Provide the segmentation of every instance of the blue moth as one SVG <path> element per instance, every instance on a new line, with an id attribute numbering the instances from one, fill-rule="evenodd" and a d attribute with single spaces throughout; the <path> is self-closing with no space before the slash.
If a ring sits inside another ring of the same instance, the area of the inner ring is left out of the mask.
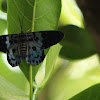
<path id="1" fill-rule="evenodd" d="M 37 65 L 41 63 L 44 59 L 45 58 L 44 49 L 45 49 L 51 46 L 56 44 L 62 40 L 63 36 L 64 36 L 62 32 L 58 31 L 42 31 L 36 32 L 24 33 L 22 30 L 21 33 L 17 34 L 13 34 L 5 35 L 0 36 L 0 51 L 3 51 L 1 52 L 7 53 L 7 59 L 10 65 L 13 67 L 17 66 L 21 64 L 21 60 L 24 59 L 26 59 L 26 62 L 29 64 L 33 64 Z"/>

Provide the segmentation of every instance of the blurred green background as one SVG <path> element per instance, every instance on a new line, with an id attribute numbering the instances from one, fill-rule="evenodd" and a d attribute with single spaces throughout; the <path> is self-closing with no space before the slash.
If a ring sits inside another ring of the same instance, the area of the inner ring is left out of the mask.
<path id="1" fill-rule="evenodd" d="M 39 93 L 39 100 L 70 100 L 68 99 L 75 100 L 100 100 L 100 96 L 99 98 L 96 97 L 98 97 L 97 95 L 100 95 L 96 92 L 100 89 L 99 87 L 98 90 L 91 89 L 87 90 L 88 91 L 83 94 L 86 94 L 82 97 L 83 93 L 81 96 L 77 94 L 81 94 L 82 91 L 84 91 L 90 87 L 91 87 L 96 84 L 99 84 L 100 82 L 100 71 L 99 58 L 97 54 L 95 53 L 88 57 L 84 57 L 79 59 L 74 58 L 75 56 L 73 55 L 73 59 L 70 59 L 70 57 L 67 59 L 58 58 L 56 64 L 54 71 L 51 78 L 48 82 L 48 83 L 44 89 Z M 82 14 L 75 1 L 76 0 L 62 0 L 62 9 L 59 23 L 59 27 L 61 27 L 72 24 L 82 28 L 84 28 L 83 19 L 83 18 Z M 81 53 L 82 54 L 84 55 L 85 50 L 82 51 L 84 52 L 78 52 L 78 55 L 79 53 L 82 57 Z M 71 48 L 74 50 L 70 50 L 74 52 L 75 48 Z M 68 49 L 67 47 L 65 50 L 65 52 L 67 52 L 66 49 Z M 96 93 L 92 93 L 93 90 Z M 76 95 L 76 98 L 72 97 Z M 85 34 L 84 32 L 83 34 Z M 68 53 L 67 55 L 69 55 Z M 80 40 L 81 42 L 81 39 Z"/>
<path id="2" fill-rule="evenodd" d="M 81 57 L 78 59 L 75 58 L 71 59 L 73 57 L 66 58 L 68 57 L 62 58 L 62 54 L 57 58 L 56 63 L 53 70 L 52 75 L 46 86 L 39 92 L 38 96 L 38 100 L 67 100 L 78 94 L 84 90 L 100 82 L 100 71 L 99 58 L 97 54 L 93 52 L 89 57 L 89 55 L 86 57 Z M 15 96 L 14 98 L 14 95 L 18 95 L 23 97 L 18 98 L 18 100 L 28 100 L 29 88 L 29 84 L 26 78 L 19 68 L 19 67 L 12 68 L 8 63 L 6 59 L 6 54 L 4 54 L 0 52 L 0 98 L 1 96 L 0 100 L 8 100 L 8 98 L 13 100 L 17 100 Z M 84 28 L 83 22 L 83 18 L 82 14 L 77 5 L 75 1 L 76 0 L 62 0 L 62 9 L 60 18 L 59 23 L 59 28 L 67 25 L 72 24 L 82 28 Z M 7 12 L 6 2 L 7 4 L 6 0 L 0 0 L 0 35 L 5 34 L 7 34 L 7 15 L 6 10 Z M 40 68 L 39 72 L 37 73 L 36 80 L 37 78 L 37 77 L 41 76 L 41 73 L 40 72 L 44 69 Z M 2 98 L 5 97 L 6 97 L 6 99 Z M 78 100 L 80 99 L 76 99 L 74 100 Z M 39 81 L 39 77 L 38 80 L 36 81 Z"/>

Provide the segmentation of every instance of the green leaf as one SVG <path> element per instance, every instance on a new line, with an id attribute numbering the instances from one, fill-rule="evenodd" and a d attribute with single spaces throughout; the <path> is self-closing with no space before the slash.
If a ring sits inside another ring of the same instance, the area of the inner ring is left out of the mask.
<path id="1" fill-rule="evenodd" d="M 6 14 L 7 12 L 7 0 L 0 0 L 0 7 L 1 11 L 5 12 Z"/>
<path id="2" fill-rule="evenodd" d="M 7 21 L 2 19 L 0 19 L 0 34 L 2 35 L 7 27 Z"/>
<path id="3" fill-rule="evenodd" d="M 97 84 L 93 86 L 88 88 L 88 89 L 85 90 L 75 96 L 68 100 L 100 100 L 100 84 Z"/>
<path id="4" fill-rule="evenodd" d="M 77 5 L 75 0 L 62 0 L 62 9 L 61 13 L 60 20 L 61 25 L 72 24 L 77 25 L 81 27 L 85 26 L 83 24 L 83 20 L 82 16 L 83 18 L 81 11 L 80 11 L 78 6 Z"/>
<path id="5" fill-rule="evenodd" d="M 56 61 L 56 59 L 60 51 L 62 46 L 60 44 L 57 44 L 56 46 L 53 46 L 49 50 L 46 56 L 46 63 L 45 63 L 45 69 L 44 70 L 45 70 L 45 74 L 44 77 L 43 76 L 41 77 L 42 74 L 43 74 L 44 71 L 43 70 L 39 71 L 38 75 L 37 76 L 36 79 L 40 80 L 38 81 L 39 87 L 43 87 L 46 84 L 52 73 Z M 44 79 L 43 79 L 44 78 Z"/>
<path id="6" fill-rule="evenodd" d="M 0 0 L 0 11 L 1 9 L 1 4 L 2 0 Z"/>
<path id="7" fill-rule="evenodd" d="M 62 46 L 63 44 L 63 48 L 61 50 L 60 55 L 65 58 L 68 59 L 80 59 L 91 56 L 92 55 L 96 53 L 96 49 L 93 41 L 91 36 L 90 35 L 86 30 L 73 25 L 67 25 L 69 26 L 64 26 L 58 29 L 64 33 L 64 37 L 63 41 L 61 41 Z"/>
<path id="8" fill-rule="evenodd" d="M 20 31 L 20 27 L 19 18 L 20 18 L 21 22 L 23 17 L 23 23 L 22 27 L 24 32 L 25 32 L 31 28 L 32 28 L 32 31 L 53 30 L 57 30 L 59 17 L 60 16 L 61 4 L 61 0 L 45 0 L 41 1 L 37 0 L 8 0 L 7 5 L 8 9 L 7 7 L 8 15 L 7 13 L 8 19 L 8 33 L 11 34 L 20 33 L 21 29 Z M 24 60 L 23 62 L 20 66 L 21 69 L 24 73 L 28 80 L 29 80 L 29 66 Z M 33 66 L 33 80 L 38 70 L 41 65 L 37 65 L 39 66 Z M 60 51 L 58 50 L 54 52 Z M 52 57 L 52 54 L 51 55 Z"/>
<path id="9" fill-rule="evenodd" d="M 10 99 L 17 100 L 28 100 L 28 95 L 23 91 L 19 89 L 15 86 L 13 86 L 15 85 L 11 83 L 2 77 L 0 75 L 0 83 L 1 81 L 0 86 L 0 100 L 9 100 L 7 99 L 12 100 Z"/>
<path id="10" fill-rule="evenodd" d="M 59 44 L 57 44 L 57 45 L 50 48 L 48 54 L 47 55 L 46 68 L 45 74 L 44 83 L 46 83 L 48 79 L 49 79 L 55 64 L 56 60 L 56 59 L 58 56 L 62 46 Z M 52 55 L 51 56 L 51 54 L 52 54 Z M 44 85 L 44 84 L 43 83 L 43 85 Z"/>

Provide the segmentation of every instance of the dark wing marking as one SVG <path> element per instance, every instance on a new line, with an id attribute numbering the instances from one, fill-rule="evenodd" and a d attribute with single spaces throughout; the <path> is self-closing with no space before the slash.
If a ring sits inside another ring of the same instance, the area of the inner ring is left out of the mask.
<path id="1" fill-rule="evenodd" d="M 64 35 L 62 32 L 58 31 L 39 31 L 41 32 L 36 32 L 28 33 L 30 37 L 30 40 L 32 40 L 36 42 L 40 45 L 41 45 L 41 49 L 45 49 L 51 46 L 56 44 L 61 41 Z"/>
<path id="2" fill-rule="evenodd" d="M 5 53 L 8 51 L 12 44 L 13 45 L 17 39 L 13 37 L 18 36 L 17 34 L 11 34 L 9 35 L 4 35 L 0 36 L 0 51 L 4 52 Z"/>
<path id="3" fill-rule="evenodd" d="M 15 44 L 11 46 L 11 49 L 10 47 L 7 53 L 7 59 L 9 63 L 12 67 L 18 66 L 21 62 L 21 57 L 19 56 L 18 49 L 18 44 Z"/>
<path id="4" fill-rule="evenodd" d="M 2 35 L 1 37 L 0 35 L 0 51 L 4 52 L 5 53 L 6 53 L 10 45 L 10 41 L 8 40 L 10 40 L 10 36 L 6 35 Z"/>
<path id="5" fill-rule="evenodd" d="M 37 46 L 39 45 L 33 42 L 29 42 L 29 47 L 27 48 L 29 48 L 27 57 L 26 58 L 27 63 L 32 64 L 38 65 L 39 64 L 43 61 L 45 57 L 44 52 L 44 50 L 41 50 L 39 46 Z"/>
<path id="6" fill-rule="evenodd" d="M 42 49 L 45 49 L 49 47 L 58 43 L 62 40 L 63 36 L 64 36 L 62 32 L 58 31 L 40 31 L 41 35 L 42 39 L 43 37 L 42 41 L 43 45 L 42 44 Z M 36 35 L 37 37 L 37 34 Z"/>

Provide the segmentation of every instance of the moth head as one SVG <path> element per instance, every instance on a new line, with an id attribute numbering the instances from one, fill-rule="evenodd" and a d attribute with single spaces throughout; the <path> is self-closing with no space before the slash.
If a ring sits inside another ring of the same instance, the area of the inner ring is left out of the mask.
<path id="1" fill-rule="evenodd" d="M 15 43 L 17 43 L 19 40 L 19 35 L 15 34 L 13 36 L 12 34 L 11 40 Z"/>

